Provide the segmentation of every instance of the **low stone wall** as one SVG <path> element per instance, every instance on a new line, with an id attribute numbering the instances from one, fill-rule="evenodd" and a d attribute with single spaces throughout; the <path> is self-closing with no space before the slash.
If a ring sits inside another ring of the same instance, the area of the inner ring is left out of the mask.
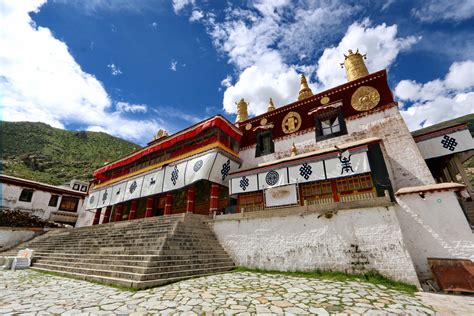
<path id="1" fill-rule="evenodd" d="M 34 237 L 36 235 L 43 231 L 43 228 L 24 228 L 20 227 L 18 228 L 4 227 L 0 227 L 0 252 L 6 250 Z"/>
<path id="2" fill-rule="evenodd" d="M 470 227 L 467 219 L 462 210 L 455 193 L 451 191 L 445 191 L 441 192 L 426 192 L 422 198 L 418 193 L 402 195 L 397 197 L 398 204 L 396 208 L 396 213 L 401 226 L 404 239 L 407 248 L 410 253 L 420 280 L 422 281 L 432 278 L 427 259 L 431 257 L 438 258 L 442 258 L 469 259 L 474 260 L 474 234 Z"/>
<path id="3" fill-rule="evenodd" d="M 220 242 L 233 259 L 236 265 L 251 268 L 284 271 L 311 271 L 316 269 L 354 273 L 362 273 L 375 270 L 387 277 L 419 286 L 417 276 L 410 256 L 405 246 L 394 206 L 390 205 L 340 210 L 336 212 L 312 211 L 306 207 L 264 211 L 218 218 L 213 222 L 213 228 Z"/>

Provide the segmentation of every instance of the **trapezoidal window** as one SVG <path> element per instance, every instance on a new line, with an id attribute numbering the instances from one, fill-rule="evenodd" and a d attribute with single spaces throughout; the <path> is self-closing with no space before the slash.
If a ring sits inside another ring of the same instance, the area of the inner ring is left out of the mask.
<path id="1" fill-rule="evenodd" d="M 59 210 L 71 212 L 76 212 L 77 210 L 79 199 L 74 197 L 66 196 L 62 196 L 61 202 L 59 208 Z"/>
<path id="2" fill-rule="evenodd" d="M 256 153 L 255 157 L 258 157 L 270 154 L 274 152 L 274 144 L 272 138 L 272 130 L 266 130 L 258 132 L 256 137 L 257 139 L 256 149 Z"/>
<path id="3" fill-rule="evenodd" d="M 20 201 L 26 202 L 30 202 L 32 201 L 32 197 L 34 192 L 34 190 L 30 189 L 23 189 L 20 195 L 19 200 Z"/>
<path id="4" fill-rule="evenodd" d="M 347 131 L 345 123 L 342 112 L 340 109 L 334 111 L 323 113 L 315 117 L 316 131 L 316 140 L 319 141 L 334 137 L 335 137 L 347 134 Z"/>

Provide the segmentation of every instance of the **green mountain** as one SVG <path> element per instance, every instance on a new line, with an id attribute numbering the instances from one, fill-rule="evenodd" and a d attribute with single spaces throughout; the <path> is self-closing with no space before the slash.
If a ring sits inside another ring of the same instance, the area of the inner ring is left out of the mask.
<path id="1" fill-rule="evenodd" d="M 92 179 L 92 174 L 94 170 L 104 165 L 104 162 L 109 162 L 119 158 L 139 148 L 141 146 L 101 132 L 70 131 L 54 128 L 44 123 L 22 122 L 9 122 L 1 121 L 0 126 L 1 138 L 0 142 L 1 150 L 1 166 L 3 174 L 14 176 L 57 185 L 68 182 L 72 179 L 78 179 L 88 181 Z"/>

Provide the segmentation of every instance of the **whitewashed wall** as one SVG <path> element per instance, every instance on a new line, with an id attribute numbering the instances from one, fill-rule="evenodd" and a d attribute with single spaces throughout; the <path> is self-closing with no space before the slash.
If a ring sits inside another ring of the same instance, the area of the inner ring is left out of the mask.
<path id="1" fill-rule="evenodd" d="M 418 194 L 408 194 L 397 197 L 398 204 L 396 209 L 396 213 L 399 220 L 406 246 L 410 253 L 414 262 L 416 270 L 421 280 L 431 278 L 431 273 L 426 259 L 430 257 L 447 258 L 470 258 L 474 260 L 474 235 L 462 210 L 458 202 L 454 192 L 446 191 L 448 192 L 438 192 L 426 193 L 424 201 Z"/>
<path id="2" fill-rule="evenodd" d="M 387 159 L 386 163 L 395 190 L 405 187 L 430 184 L 435 182 L 421 154 L 396 106 L 379 112 L 351 120 L 346 120 L 348 134 L 334 138 L 316 142 L 315 130 L 299 135 L 292 135 L 275 141 L 275 153 L 255 158 L 255 146 L 240 151 L 240 156 L 243 161 L 242 169 L 254 167 L 259 164 L 290 156 L 292 144 L 295 143 L 299 153 L 303 153 L 331 147 L 354 141 L 372 137 L 378 137 L 382 139 Z M 278 122 L 274 122 L 276 128 L 280 128 Z M 312 116 L 303 118 L 313 120 Z"/>
<path id="3" fill-rule="evenodd" d="M 87 211 L 85 207 L 78 211 L 78 217 L 75 226 L 77 228 L 87 226 L 91 226 L 93 222 L 95 215 L 95 211 L 97 210 L 88 210 Z M 101 223 L 103 219 L 103 215 L 105 212 L 105 208 L 102 208 L 101 215 L 101 222 L 100 220 Z"/>
<path id="4" fill-rule="evenodd" d="M 35 189 L 32 198 L 31 202 L 18 201 L 23 188 L 24 187 L 2 183 L 1 182 L 0 187 L 2 196 L 1 206 L 11 209 L 32 210 L 32 214 L 44 220 L 48 220 L 51 216 L 51 212 L 58 211 L 62 197 L 60 196 L 56 207 L 48 206 L 52 193 Z M 78 213 L 83 207 L 84 199 L 79 199 L 78 208 Z"/>
<path id="5" fill-rule="evenodd" d="M 35 231 L 27 229 L 20 229 L 5 227 L 0 227 L 0 251 L 8 249 L 24 241 L 31 239 L 36 233 Z"/>
<path id="6" fill-rule="evenodd" d="M 309 271 L 318 269 L 356 273 L 372 270 L 376 270 L 387 277 L 418 285 L 416 274 L 409 254 L 403 242 L 400 227 L 393 207 L 371 207 L 373 208 L 346 210 L 337 212 L 332 218 L 327 218 L 316 213 L 312 213 L 305 215 L 292 215 L 281 217 L 275 217 L 229 220 L 218 220 L 213 223 L 214 230 L 221 244 L 232 257 L 237 266 L 269 270 L 290 271 Z"/>

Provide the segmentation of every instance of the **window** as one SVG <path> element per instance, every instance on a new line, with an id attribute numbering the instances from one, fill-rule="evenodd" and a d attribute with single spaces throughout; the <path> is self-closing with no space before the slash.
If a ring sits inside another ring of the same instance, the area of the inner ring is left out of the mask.
<path id="1" fill-rule="evenodd" d="M 27 202 L 31 202 L 34 190 L 30 189 L 23 189 L 20 195 L 19 200 L 20 201 Z"/>
<path id="2" fill-rule="evenodd" d="M 68 196 L 63 196 L 60 204 L 59 210 L 72 212 L 76 212 L 77 210 L 78 203 L 79 199 L 77 198 L 72 197 Z"/>
<path id="3" fill-rule="evenodd" d="M 78 191 L 80 187 L 81 186 L 77 183 L 76 182 L 73 186 L 73 190 L 77 190 Z"/>
<path id="4" fill-rule="evenodd" d="M 82 185 L 81 188 L 81 192 L 87 192 L 87 186 L 86 185 Z"/>
<path id="5" fill-rule="evenodd" d="M 51 195 L 50 200 L 48 206 L 55 207 L 56 207 L 58 203 L 59 197 L 58 195 Z"/>
<path id="6" fill-rule="evenodd" d="M 256 153 L 256 157 L 259 157 L 265 155 L 270 154 L 274 152 L 274 144 L 272 140 L 272 131 L 270 130 L 266 130 L 258 133 L 257 136 Z"/>
<path id="7" fill-rule="evenodd" d="M 324 113 L 320 115 L 316 116 L 316 137 L 317 141 L 318 141 L 347 134 L 347 131 L 344 119 L 342 113 L 340 109 L 333 111 Z"/>
<path id="8" fill-rule="evenodd" d="M 245 212 L 261 210 L 263 209 L 263 193 L 261 192 L 254 192 L 256 193 L 251 193 L 239 194 L 238 198 L 239 200 L 239 205 L 240 209 L 244 209 Z"/>

